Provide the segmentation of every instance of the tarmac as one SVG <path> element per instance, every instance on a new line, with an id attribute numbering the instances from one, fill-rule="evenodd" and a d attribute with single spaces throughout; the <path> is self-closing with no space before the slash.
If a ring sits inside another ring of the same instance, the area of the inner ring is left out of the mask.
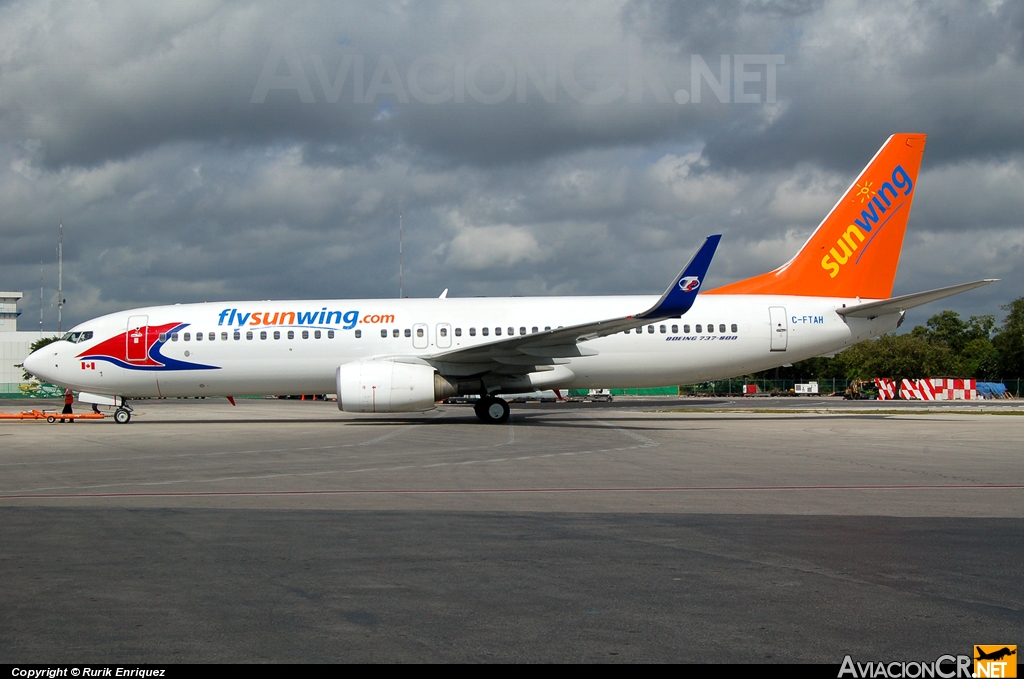
<path id="1" fill-rule="evenodd" d="M 1014 644 L 1024 640 L 1024 401 L 929 403 L 845 402 L 836 398 L 618 399 L 610 404 L 514 404 L 508 424 L 479 424 L 468 405 L 446 405 L 424 414 L 360 416 L 340 413 L 333 402 L 182 400 L 136 402 L 132 423 L 0 421 L 0 663 L 361 662 L 839 662 L 849 653 L 856 661 L 931 661 L 943 654 L 970 654 L 974 644 Z M 39 408 L 39 401 L 7 402 L 0 411 Z"/>

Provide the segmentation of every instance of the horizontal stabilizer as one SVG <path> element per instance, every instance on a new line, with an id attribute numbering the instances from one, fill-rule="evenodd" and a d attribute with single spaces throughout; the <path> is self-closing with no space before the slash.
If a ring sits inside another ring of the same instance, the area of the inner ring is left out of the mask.
<path id="1" fill-rule="evenodd" d="M 841 308 L 835 311 L 840 315 L 859 318 L 873 318 L 884 315 L 902 312 L 909 309 L 990 284 L 1000 279 L 985 279 L 983 280 L 916 293 L 878 301 L 868 302 Z"/>

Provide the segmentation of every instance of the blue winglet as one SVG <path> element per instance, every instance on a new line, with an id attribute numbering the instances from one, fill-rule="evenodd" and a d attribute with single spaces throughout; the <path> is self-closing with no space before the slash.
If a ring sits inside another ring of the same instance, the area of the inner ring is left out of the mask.
<path id="1" fill-rule="evenodd" d="M 681 316 L 689 310 L 695 301 L 718 245 L 721 239 L 721 235 L 712 235 L 707 237 L 700 248 L 653 307 L 649 310 L 637 316 L 639 318 L 668 318 Z"/>

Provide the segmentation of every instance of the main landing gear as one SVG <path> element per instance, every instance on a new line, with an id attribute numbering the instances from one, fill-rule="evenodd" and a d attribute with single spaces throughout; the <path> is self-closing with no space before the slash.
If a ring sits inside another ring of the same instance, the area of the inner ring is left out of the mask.
<path id="1" fill-rule="evenodd" d="M 508 403 L 503 399 L 487 395 L 483 395 L 474 406 L 474 410 L 476 415 L 482 422 L 492 424 L 501 424 L 508 420 L 510 413 L 510 409 Z"/>
<path id="2" fill-rule="evenodd" d="M 126 401 L 122 400 L 121 406 L 116 409 L 113 416 L 114 421 L 119 424 L 125 424 L 130 421 L 131 417 L 132 408 Z"/>

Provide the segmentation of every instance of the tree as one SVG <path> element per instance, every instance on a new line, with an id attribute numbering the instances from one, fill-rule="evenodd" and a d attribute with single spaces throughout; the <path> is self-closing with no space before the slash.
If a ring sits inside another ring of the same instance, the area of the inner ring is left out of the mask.
<path id="1" fill-rule="evenodd" d="M 995 325 L 995 317 L 991 315 L 973 316 L 966 322 L 962 320 L 957 312 L 950 310 L 945 310 L 932 317 L 926 322 L 927 328 L 924 334 L 929 341 L 945 344 L 956 354 L 963 352 L 969 343 L 979 340 L 987 341 L 991 339 L 993 329 Z"/>
<path id="2" fill-rule="evenodd" d="M 1024 377 L 1024 297 L 1020 297 L 1008 304 L 1000 307 L 1009 313 L 1004 320 L 1003 327 L 993 339 L 993 345 L 999 353 L 999 370 L 1002 377 Z"/>
<path id="3" fill-rule="evenodd" d="M 59 340 L 60 336 L 54 336 L 50 337 L 43 337 L 37 340 L 30 345 L 30 354 L 41 348 Z M 26 382 L 35 378 L 35 376 L 25 370 L 22 364 L 16 364 L 14 367 L 22 368 L 23 372 L 23 378 Z"/>

